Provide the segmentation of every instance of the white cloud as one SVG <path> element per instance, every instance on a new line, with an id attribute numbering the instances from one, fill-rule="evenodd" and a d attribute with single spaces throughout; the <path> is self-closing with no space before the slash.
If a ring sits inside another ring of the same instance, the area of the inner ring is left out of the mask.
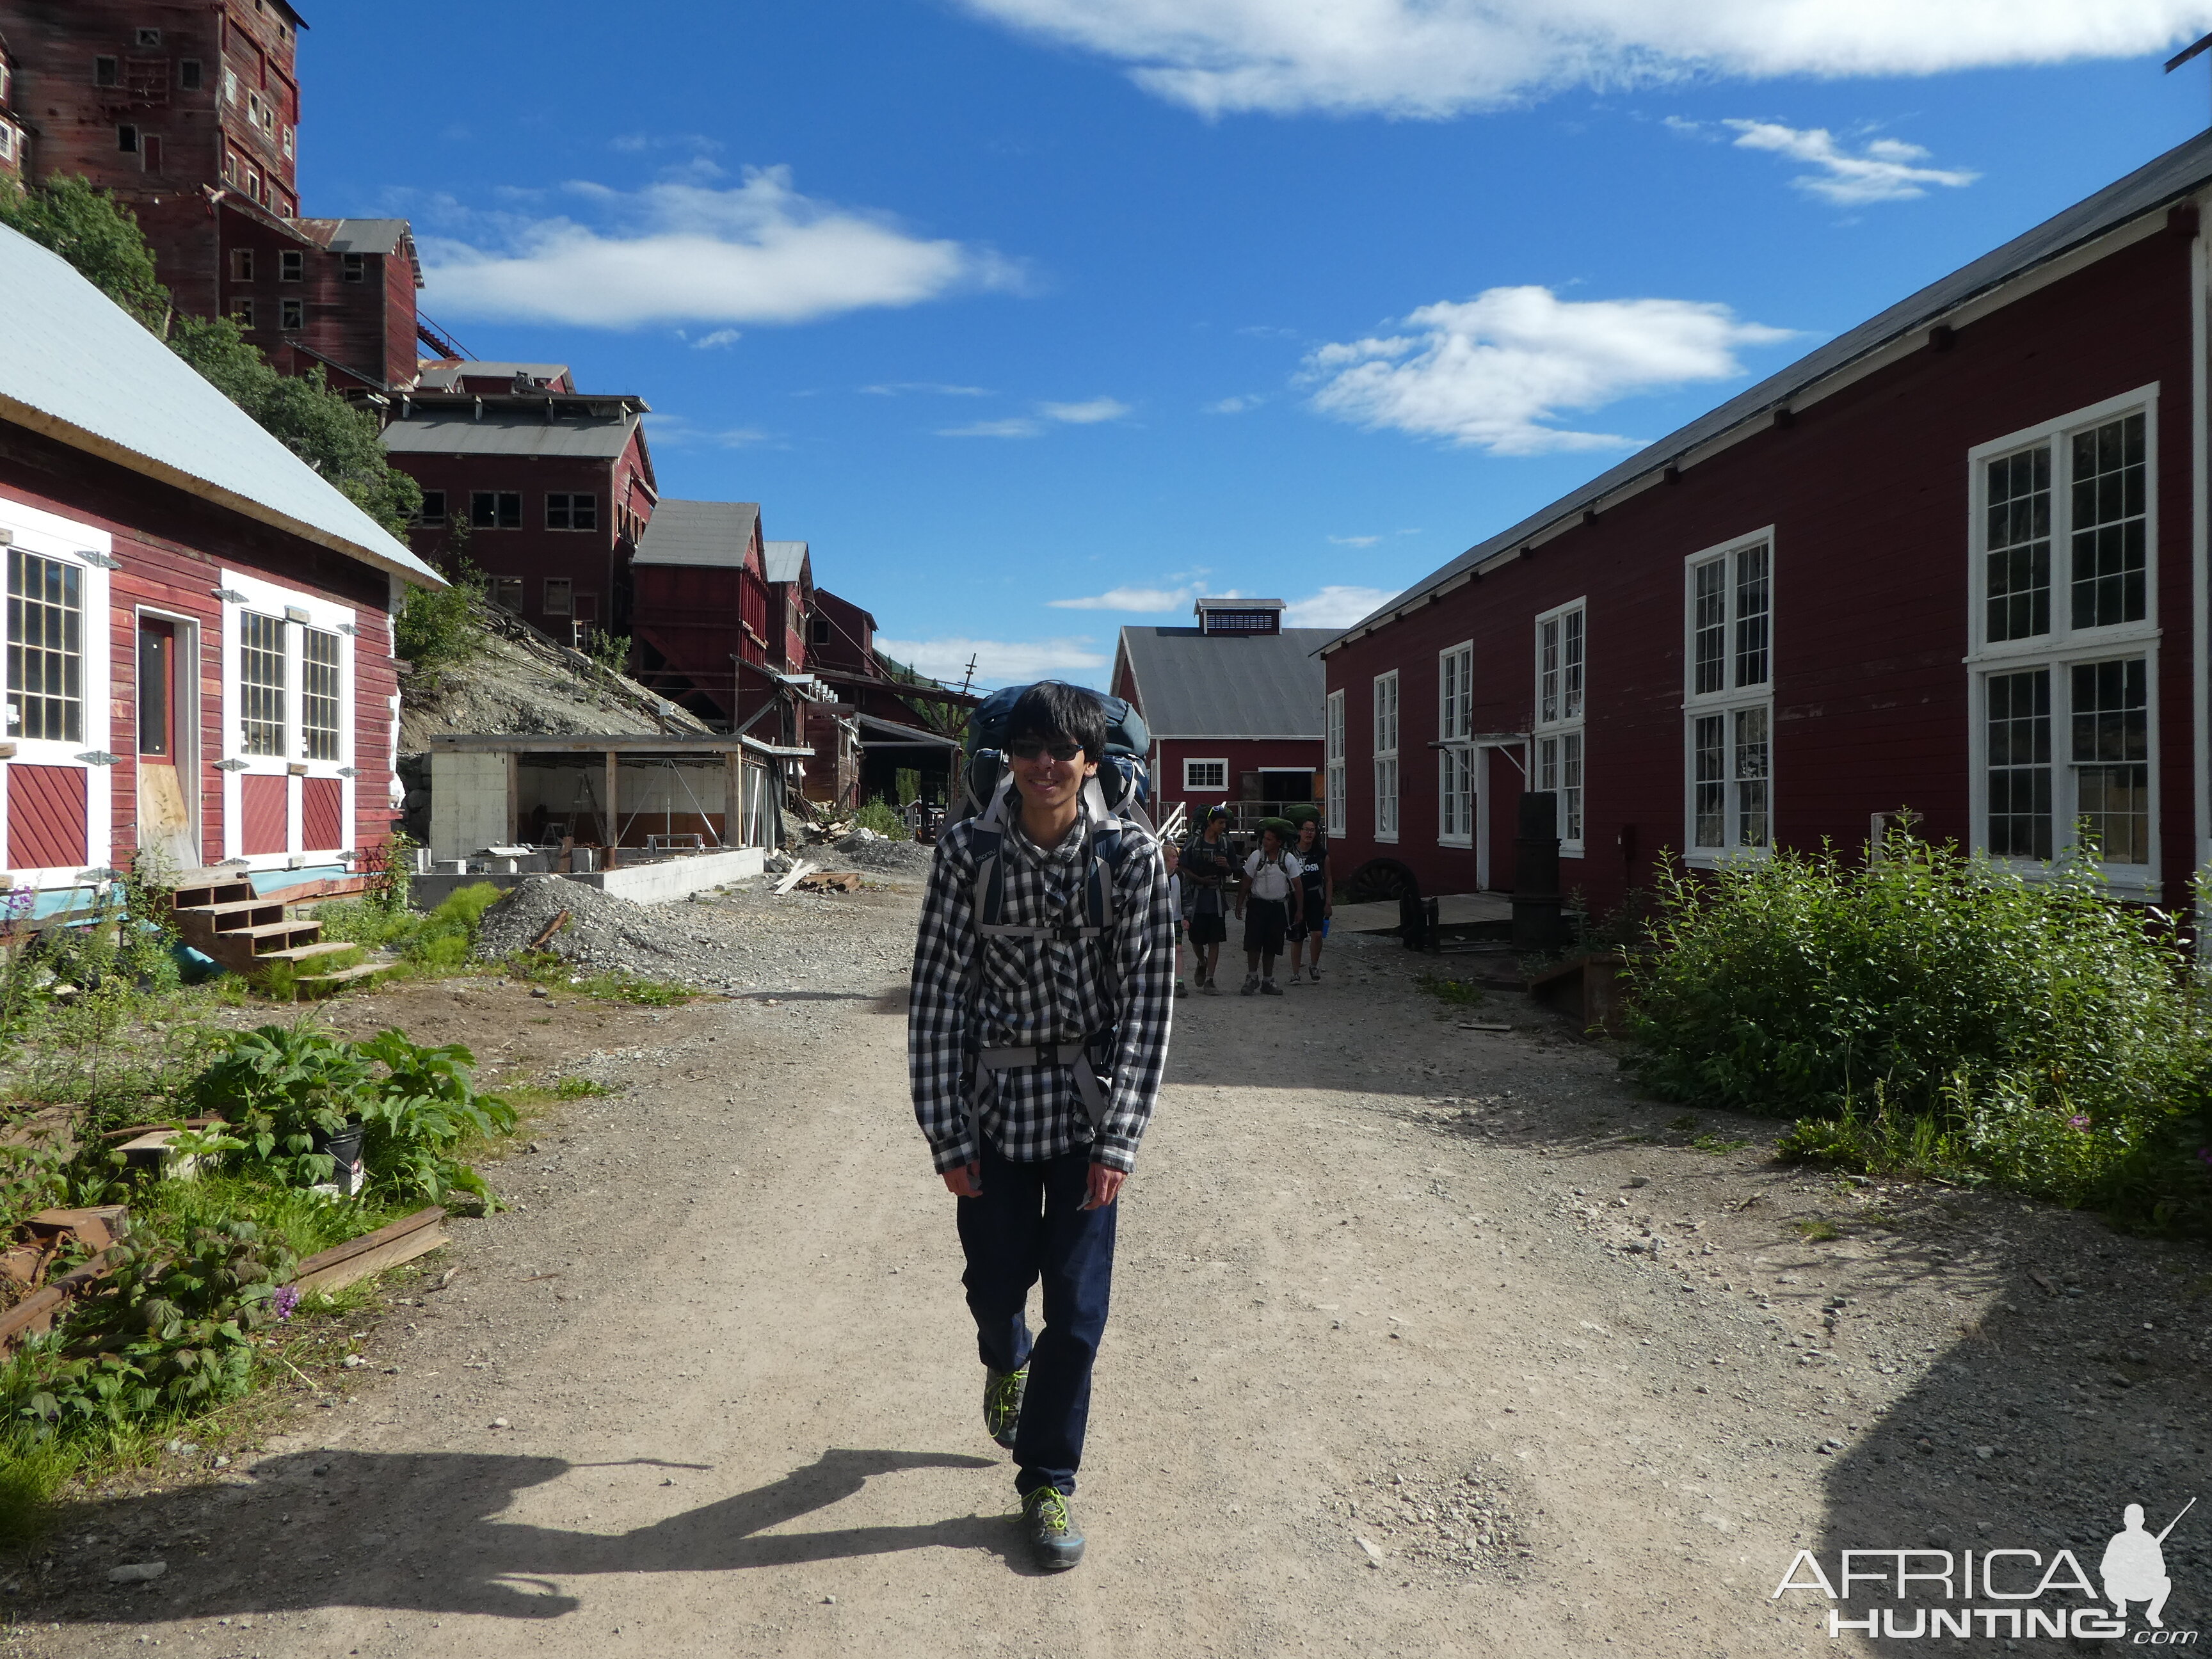
<path id="1" fill-rule="evenodd" d="M 1777 153 L 1822 169 L 1820 173 L 1799 175 L 1791 181 L 1796 187 L 1838 204 L 1855 205 L 1924 197 L 1929 185 L 1956 188 L 1971 185 L 1981 175 L 1972 171 L 1936 168 L 1918 165 L 1929 158 L 1929 152 L 1919 146 L 1892 139 L 1872 139 L 1859 155 L 1849 155 L 1826 129 L 1796 130 L 1776 123 L 1730 119 L 1723 124 L 1737 131 L 1736 147 Z"/>
<path id="2" fill-rule="evenodd" d="M 741 331 L 732 328 L 725 328 L 714 331 L 690 343 L 695 349 L 710 349 L 732 345 L 743 337 Z"/>
<path id="3" fill-rule="evenodd" d="M 1087 425 L 1121 419 L 1132 412 L 1132 407 L 1106 396 L 1079 403 L 1041 402 L 1036 404 L 1036 416 L 1020 416 L 975 422 L 938 430 L 936 435 L 957 438 L 984 437 L 1014 439 L 1039 437 L 1048 429 L 1047 423 Z"/>
<path id="4" fill-rule="evenodd" d="M 981 437 L 1004 438 L 1031 438 L 1042 435 L 1046 428 L 1042 422 L 1025 417 L 1013 417 L 1001 420 L 976 422 L 963 426 L 937 429 L 936 436 L 957 438 Z"/>
<path id="5" fill-rule="evenodd" d="M 1630 396 L 1696 382 L 1732 379 L 1744 374 L 1736 349 L 1790 339 L 1789 331 L 1739 319 L 1723 305 L 1664 299 L 1569 301 L 1539 286 L 1492 289 L 1463 302 L 1442 302 L 1422 307 L 1403 320 L 1408 333 L 1323 346 L 1307 358 L 1306 379 L 1319 385 L 1311 401 L 1322 411 L 1372 429 L 1395 429 L 1511 455 L 1628 447 L 1632 439 L 1556 425 L 1567 414 L 1594 410 Z"/>
<path id="6" fill-rule="evenodd" d="M 2209 0 L 963 0 L 977 15 L 1130 64 L 1133 80 L 1157 95 L 1212 114 L 1249 110 L 1361 112 L 1432 118 L 1525 100 L 1571 85 L 1605 88 L 1718 76 L 1746 78 L 1929 74 L 1965 69 L 2142 56 L 2189 40 L 2212 26 Z"/>
<path id="7" fill-rule="evenodd" d="M 1382 538 L 1378 535 L 1366 535 L 1340 537 L 1332 535 L 1326 538 L 1332 544 L 1337 545 L 1364 548 L 1376 544 Z"/>
<path id="8" fill-rule="evenodd" d="M 1263 394 L 1239 394 L 1223 398 L 1203 406 L 1202 412 L 1218 415 L 1236 415 L 1259 406 L 1267 400 Z"/>
<path id="9" fill-rule="evenodd" d="M 594 227 L 566 216 L 501 221 L 492 227 L 502 246 L 494 250 L 453 238 L 424 238 L 428 307 L 443 318 L 623 328 L 658 322 L 793 324 L 864 308 L 909 306 L 964 289 L 1015 286 L 1016 270 L 995 254 L 954 240 L 918 238 L 876 214 L 823 204 L 797 193 L 787 167 L 750 170 L 734 189 L 665 181 L 632 193 L 577 181 L 565 189 L 604 222 Z"/>
<path id="10" fill-rule="evenodd" d="M 1013 683 L 1058 673 L 1109 667 L 1110 660 L 1088 636 L 1071 636 L 1026 641 L 999 641 L 957 635 L 923 640 L 901 640 L 878 635 L 876 643 L 880 651 L 923 673 L 957 685 L 964 678 L 970 657 L 976 661 L 975 679 L 985 684 Z"/>
<path id="11" fill-rule="evenodd" d="M 1172 588 L 1116 587 L 1102 594 L 1047 602 L 1053 608 L 1146 614 L 1171 613 L 1188 609 L 1194 601 L 1200 590 L 1187 586 Z"/>
<path id="12" fill-rule="evenodd" d="M 1092 424 L 1121 419 L 1133 412 L 1131 406 L 1109 397 L 1101 397 L 1083 402 L 1073 403 L 1044 402 L 1037 406 L 1040 413 L 1050 420 L 1068 424 Z"/>
<path id="13" fill-rule="evenodd" d="M 875 384 L 860 387 L 863 394 L 886 397 L 896 397 L 910 393 L 964 397 L 985 397 L 992 395 L 988 389 L 976 386 L 940 383 L 900 382 Z"/>
<path id="14" fill-rule="evenodd" d="M 1288 604 L 1282 618 L 1285 627 L 1349 627 L 1395 597 L 1398 590 L 1353 586 L 1329 586 L 1304 599 Z"/>

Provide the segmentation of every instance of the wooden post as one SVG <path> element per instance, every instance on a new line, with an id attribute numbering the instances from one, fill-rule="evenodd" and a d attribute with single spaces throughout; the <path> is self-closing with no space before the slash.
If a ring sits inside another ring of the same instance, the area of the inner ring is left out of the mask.
<path id="1" fill-rule="evenodd" d="M 603 867 L 611 871 L 617 867 L 620 820 L 617 793 L 619 759 L 619 752 L 611 750 L 605 754 L 605 798 L 602 808 L 607 822 L 603 827 L 603 838 L 605 843 L 605 855 Z"/>
<path id="2" fill-rule="evenodd" d="M 742 750 L 734 749 L 726 753 L 725 800 L 725 822 L 721 842 L 726 848 L 744 845 Z"/>

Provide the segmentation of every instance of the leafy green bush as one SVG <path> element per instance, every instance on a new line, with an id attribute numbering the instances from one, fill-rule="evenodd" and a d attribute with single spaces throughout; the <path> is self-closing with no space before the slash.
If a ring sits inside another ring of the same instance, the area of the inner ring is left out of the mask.
<path id="1" fill-rule="evenodd" d="M 439 904 L 407 938 L 401 951 L 407 960 L 426 967 L 458 969 L 471 958 L 483 914 L 503 896 L 501 889 L 489 883 L 479 883 L 459 889 Z"/>
<path id="2" fill-rule="evenodd" d="M 1661 952 L 1632 959 L 1633 1066 L 1660 1097 L 1803 1119 L 1784 1144 L 1784 1153 L 1851 1167 L 1924 1170 L 2107 1208 L 2154 1225 L 2187 1226 L 2212 1212 L 2198 1128 L 2212 1076 L 2212 1045 L 2197 1009 L 2185 949 L 2170 919 L 2111 902 L 2087 861 L 2062 861 L 2035 882 L 1899 831 L 1867 867 L 1848 869 L 1831 850 L 1733 866 L 1703 878 L 1666 872 L 1650 934 Z"/>
<path id="3" fill-rule="evenodd" d="M 513 1131 L 517 1116 L 505 1100 L 477 1092 L 471 1073 L 474 1056 L 459 1043 L 431 1048 L 414 1044 L 398 1030 L 387 1030 L 356 1047 L 358 1053 L 386 1066 L 387 1074 L 362 1114 L 367 1127 L 363 1152 L 370 1190 L 406 1200 L 435 1204 L 456 1187 L 489 1200 L 494 1195 L 479 1174 L 450 1154 L 460 1144 Z"/>
<path id="4" fill-rule="evenodd" d="M 857 827 L 866 828 L 889 839 L 905 840 L 910 836 L 908 825 L 898 810 L 878 795 L 867 799 L 854 813 L 854 822 Z"/>
<path id="5" fill-rule="evenodd" d="M 410 587 L 392 623 L 395 653 L 412 665 L 416 678 L 431 682 L 465 667 L 484 651 L 489 636 L 477 613 L 489 586 L 483 572 L 458 556 L 446 560 L 450 584 L 443 588 Z"/>

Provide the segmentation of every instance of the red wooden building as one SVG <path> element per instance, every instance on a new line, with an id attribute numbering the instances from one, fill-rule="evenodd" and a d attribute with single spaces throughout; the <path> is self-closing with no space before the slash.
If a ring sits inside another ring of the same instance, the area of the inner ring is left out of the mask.
<path id="1" fill-rule="evenodd" d="M 2115 893 L 2180 903 L 2207 853 L 2207 258 L 2200 210 L 2212 183 L 2212 134 L 2194 140 L 1865 323 L 1435 572 L 1327 646 L 1328 811 L 1347 875 L 1367 859 L 1398 860 L 1431 892 L 1510 887 L 1516 801 L 1532 786 L 1559 796 L 1563 884 L 1610 908 L 1669 851 L 1699 866 L 1789 847 L 1863 843 L 1875 815 L 1910 810 L 1926 832 L 2032 871 L 2090 832 Z"/>
<path id="2" fill-rule="evenodd" d="M 757 503 L 671 501 L 660 501 L 636 549 L 629 574 L 634 590 L 631 629 L 636 643 L 636 676 L 640 681 L 710 722 L 725 725 L 747 717 L 777 698 L 784 683 L 777 676 L 798 672 L 787 659 L 787 633 L 772 603 Z"/>
<path id="3" fill-rule="evenodd" d="M 629 561 L 658 501 L 641 398 L 516 389 L 509 374 L 502 392 L 478 395 L 462 391 L 420 391 L 396 398 L 383 437 L 391 463 L 416 479 L 425 493 L 419 524 L 410 537 L 416 552 L 442 568 L 459 552 L 490 576 L 496 601 L 564 643 L 585 643 L 597 630 L 631 633 Z"/>
<path id="4" fill-rule="evenodd" d="M 1182 802 L 1195 819 L 1212 805 L 1226 805 L 1241 830 L 1289 805 L 1315 802 L 1322 754 L 1323 673 L 1316 651 L 1333 637 L 1331 629 L 1283 629 L 1281 600 L 1207 598 L 1197 601 L 1195 627 L 1124 627 L 1121 631 L 1111 689 L 1144 715 L 1152 743 L 1151 763 L 1160 819 Z"/>
<path id="5" fill-rule="evenodd" d="M 406 221 L 303 219 L 296 189 L 300 100 L 295 58 L 302 18 L 283 0 L 0 0 L 0 29 L 12 67 L 13 90 L 1 91 L 0 170 L 14 167 L 27 179 L 78 173 L 113 193 L 134 211 L 155 254 L 158 274 L 186 313 L 234 316 L 281 371 L 303 374 L 319 364 L 337 386 L 380 392 L 410 384 L 416 374 L 419 270 Z"/>
<path id="6" fill-rule="evenodd" d="M 145 848 L 181 869 L 240 860 L 255 870 L 321 866 L 383 842 L 396 815 L 393 748 L 399 706 L 388 621 L 405 583 L 435 584 L 428 568 L 64 262 L 12 232 L 0 229 L 0 292 L 7 295 L 8 325 L 0 331 L 0 546 L 8 582 L 4 740 L 0 750 L 0 884 L 52 892 L 97 880 Z"/>

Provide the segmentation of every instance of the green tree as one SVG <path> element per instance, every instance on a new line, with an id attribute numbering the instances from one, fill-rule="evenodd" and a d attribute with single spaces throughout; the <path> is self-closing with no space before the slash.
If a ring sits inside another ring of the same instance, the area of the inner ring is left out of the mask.
<path id="1" fill-rule="evenodd" d="M 421 505 L 421 490 L 412 477 L 388 465 L 377 418 L 330 388 L 319 365 L 307 376 L 282 375 L 231 320 L 177 314 L 167 289 L 155 279 L 154 258 L 133 215 L 84 179 L 58 175 L 19 195 L 0 190 L 0 221 L 58 253 L 130 313 L 165 339 L 173 351 L 402 543 Z"/>

